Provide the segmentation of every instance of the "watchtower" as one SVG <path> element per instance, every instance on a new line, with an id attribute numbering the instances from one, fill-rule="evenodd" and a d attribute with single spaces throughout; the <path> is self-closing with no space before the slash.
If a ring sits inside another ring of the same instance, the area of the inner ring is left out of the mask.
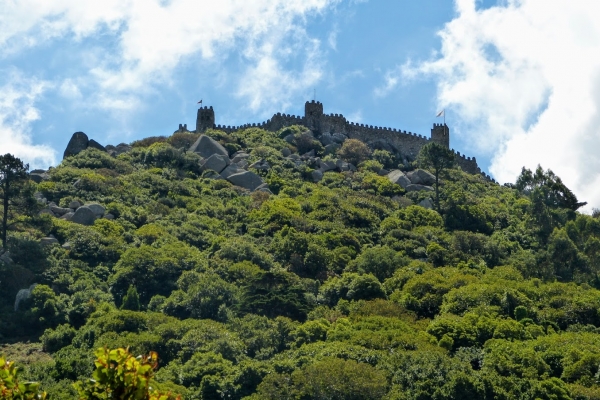
<path id="1" fill-rule="evenodd" d="M 310 102 L 308 100 L 305 104 L 305 122 L 307 127 L 312 130 L 319 132 L 320 130 L 320 126 L 321 118 L 323 114 L 323 104 L 314 100 Z"/>
<path id="2" fill-rule="evenodd" d="M 434 123 L 431 132 L 431 139 L 432 141 L 441 145 L 449 149 L 449 142 L 450 138 L 448 125 L 444 124 L 438 124 Z"/>
<path id="3" fill-rule="evenodd" d="M 205 132 L 208 129 L 214 128 L 215 124 L 215 117 L 213 109 L 211 105 L 210 108 L 205 106 L 199 108 L 197 113 L 196 128 L 196 132 L 199 133 Z"/>

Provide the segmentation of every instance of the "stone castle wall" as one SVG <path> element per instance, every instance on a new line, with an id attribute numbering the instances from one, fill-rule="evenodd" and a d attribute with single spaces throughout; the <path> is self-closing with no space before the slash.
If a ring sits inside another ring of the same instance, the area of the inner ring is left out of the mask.
<path id="1" fill-rule="evenodd" d="M 390 148 L 394 151 L 409 159 L 415 159 L 423 146 L 433 141 L 449 147 L 449 130 L 446 125 L 434 124 L 431 133 L 431 137 L 426 137 L 418 134 L 385 127 L 381 127 L 350 122 L 341 114 L 323 114 L 323 104 L 314 101 L 305 103 L 305 116 L 300 116 L 278 113 L 268 120 L 260 123 L 247 124 L 236 126 L 227 126 L 214 124 L 215 119 L 212 107 L 201 107 L 198 111 L 196 131 L 202 132 L 211 127 L 229 133 L 242 129 L 255 127 L 271 131 L 277 131 L 285 127 L 296 125 L 306 126 L 318 137 L 325 133 L 329 134 L 340 133 L 345 135 L 349 138 L 360 140 L 373 148 Z M 456 162 L 463 171 L 473 174 L 480 174 L 489 180 L 494 181 L 478 167 L 475 157 L 467 157 L 453 150 L 456 156 Z M 180 124 L 179 131 L 187 130 L 187 126 Z"/>

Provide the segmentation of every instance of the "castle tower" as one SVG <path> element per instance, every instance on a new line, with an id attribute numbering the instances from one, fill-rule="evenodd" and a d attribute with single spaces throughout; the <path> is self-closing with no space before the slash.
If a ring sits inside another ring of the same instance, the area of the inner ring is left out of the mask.
<path id="1" fill-rule="evenodd" d="M 434 123 L 431 132 L 431 139 L 432 141 L 441 145 L 449 149 L 449 142 L 450 138 L 448 125 L 444 124 L 438 124 Z"/>
<path id="2" fill-rule="evenodd" d="M 305 122 L 307 127 L 312 130 L 316 132 L 320 132 L 321 128 L 321 118 L 323 114 L 323 107 L 322 103 L 312 100 L 311 102 L 307 101 L 305 104 Z"/>
<path id="3" fill-rule="evenodd" d="M 214 128 L 215 124 L 215 120 L 214 111 L 211 105 L 209 109 L 208 107 L 204 106 L 199 108 L 197 113 L 196 128 L 196 133 L 200 133 L 204 132 L 208 129 Z"/>

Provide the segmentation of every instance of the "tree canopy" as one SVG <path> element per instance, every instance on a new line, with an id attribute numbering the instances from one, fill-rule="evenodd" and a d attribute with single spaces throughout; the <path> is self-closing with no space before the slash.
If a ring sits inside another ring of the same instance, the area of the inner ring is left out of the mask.
<path id="1" fill-rule="evenodd" d="M 600 216 L 577 212 L 579 202 L 552 171 L 525 171 L 514 186 L 503 186 L 452 167 L 451 151 L 428 144 L 417 161 L 394 149 L 370 151 L 365 143 L 354 143 L 362 162 L 352 169 L 339 159 L 353 154 L 334 145 L 313 161 L 299 153 L 307 149 L 325 151 L 305 127 L 286 128 L 274 133 L 253 127 L 229 133 L 208 129 L 207 134 L 245 162 L 270 167 L 256 171 L 271 189 L 249 192 L 201 169 L 198 155 L 178 150 L 199 137 L 185 132 L 138 141 L 126 152 L 114 157 L 97 149 L 87 149 L 62 161 L 39 184 L 27 179 L 25 164 L 10 167 L 10 221 L 5 232 L 11 260 L 0 256 L 0 385 L 1 397 L 74 399 L 78 398 L 203 399 L 599 399 L 600 349 Z M 419 164 L 436 176 L 436 208 L 427 208 L 431 189 L 413 192 L 390 180 L 384 170 L 401 169 L 409 175 Z M 68 220 L 73 204 L 101 204 L 106 213 L 85 226 Z M 344 167 L 326 171 L 316 183 L 313 174 L 318 164 Z M 21 197 L 35 193 L 33 207 L 20 207 Z"/>
<path id="2" fill-rule="evenodd" d="M 437 143 L 433 142 L 422 147 L 418 156 L 418 161 L 421 166 L 425 168 L 430 168 L 434 171 L 435 181 L 436 205 L 439 212 L 440 210 L 439 195 L 439 177 L 445 170 L 454 166 L 455 160 L 454 153 L 449 149 Z"/>
<path id="3" fill-rule="evenodd" d="M 2 246 L 3 250 L 7 250 L 7 230 L 9 218 L 9 207 L 15 203 L 15 197 L 19 197 L 19 187 L 27 178 L 27 172 L 29 168 L 28 164 L 24 164 L 19 158 L 15 157 L 11 154 L 6 154 L 0 157 L 0 194 L 2 197 L 2 206 L 3 210 L 2 217 L 2 222 L 0 234 L 2 239 Z"/>

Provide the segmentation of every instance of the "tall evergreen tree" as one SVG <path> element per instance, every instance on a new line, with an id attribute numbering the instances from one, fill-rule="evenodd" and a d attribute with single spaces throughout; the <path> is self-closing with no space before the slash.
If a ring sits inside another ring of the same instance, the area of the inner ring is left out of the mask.
<path id="1" fill-rule="evenodd" d="M 123 299 L 122 307 L 120 308 L 125 310 L 140 311 L 141 308 L 139 295 L 135 286 L 131 285 Z"/>
<path id="2" fill-rule="evenodd" d="M 2 197 L 2 207 L 3 207 L 1 228 L 2 246 L 4 252 L 7 248 L 7 234 L 9 215 L 9 208 L 14 204 L 14 199 L 18 197 L 20 193 L 20 187 L 27 179 L 27 172 L 29 168 L 29 164 L 24 164 L 20 159 L 8 153 L 0 157 L 0 194 Z"/>
<path id="3" fill-rule="evenodd" d="M 418 162 L 421 167 L 433 169 L 435 178 L 436 209 L 440 212 L 439 193 L 439 176 L 445 170 L 454 166 L 455 159 L 454 154 L 451 150 L 437 143 L 430 143 L 421 148 L 418 158 Z"/>

